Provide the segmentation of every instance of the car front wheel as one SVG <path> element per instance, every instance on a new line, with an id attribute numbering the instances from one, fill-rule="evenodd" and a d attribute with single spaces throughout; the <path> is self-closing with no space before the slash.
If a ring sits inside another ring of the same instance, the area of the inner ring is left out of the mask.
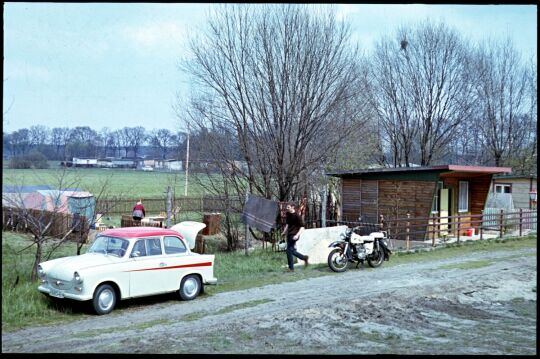
<path id="1" fill-rule="evenodd" d="M 103 284 L 98 287 L 95 292 L 93 299 L 93 306 L 95 311 L 98 315 L 102 315 L 110 313 L 113 309 L 116 303 L 116 293 L 113 287 L 107 284 Z"/>
<path id="2" fill-rule="evenodd" d="M 196 298 L 201 291 L 202 286 L 199 277 L 196 275 L 188 275 L 182 279 L 180 286 L 179 292 L 180 296 L 183 300 L 191 300 Z"/>

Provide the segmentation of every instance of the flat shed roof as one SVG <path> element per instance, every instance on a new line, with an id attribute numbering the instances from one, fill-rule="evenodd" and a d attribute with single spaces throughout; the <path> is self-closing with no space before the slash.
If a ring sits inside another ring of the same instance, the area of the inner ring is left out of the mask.
<path id="1" fill-rule="evenodd" d="M 475 166 L 453 165 L 439 165 L 437 166 L 415 167 L 382 168 L 364 169 L 341 171 L 330 171 L 326 172 L 326 176 L 341 177 L 359 177 L 363 175 L 371 175 L 397 173 L 410 174 L 426 172 L 435 172 L 439 173 L 456 172 L 463 172 L 473 174 L 488 174 L 511 173 L 511 167 L 497 167 Z"/>

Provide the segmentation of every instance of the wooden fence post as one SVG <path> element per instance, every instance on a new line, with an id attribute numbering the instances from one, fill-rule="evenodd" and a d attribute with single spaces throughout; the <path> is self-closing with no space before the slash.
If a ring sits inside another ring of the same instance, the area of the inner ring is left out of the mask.
<path id="1" fill-rule="evenodd" d="M 461 220 L 461 216 L 462 215 L 458 214 L 457 219 L 457 242 L 459 245 L 460 241 L 460 236 Z"/>
<path id="2" fill-rule="evenodd" d="M 500 222 L 499 226 L 500 232 L 499 238 L 502 238 L 503 236 L 503 232 L 504 228 L 503 224 L 504 216 L 504 211 L 502 208 L 500 211 Z"/>
<path id="3" fill-rule="evenodd" d="M 431 214 L 432 218 L 432 224 L 431 231 L 433 232 L 429 234 L 432 235 L 432 247 L 435 247 L 435 243 L 436 231 L 437 225 L 436 227 L 437 217 L 433 214 Z"/>
<path id="4" fill-rule="evenodd" d="M 521 238 L 522 234 L 522 230 L 523 214 L 523 210 L 521 207 L 519 210 L 519 235 Z"/>
<path id="5" fill-rule="evenodd" d="M 407 219 L 408 219 L 406 223 L 406 231 L 407 235 L 406 236 L 406 248 L 408 251 L 410 247 L 409 242 L 410 238 L 409 236 L 410 228 L 410 223 L 409 221 L 410 217 L 410 213 L 407 213 Z"/>
<path id="6" fill-rule="evenodd" d="M 484 219 L 484 210 L 482 210 L 481 213 L 481 218 L 479 230 L 480 230 L 480 240 L 483 240 L 483 235 Z"/>

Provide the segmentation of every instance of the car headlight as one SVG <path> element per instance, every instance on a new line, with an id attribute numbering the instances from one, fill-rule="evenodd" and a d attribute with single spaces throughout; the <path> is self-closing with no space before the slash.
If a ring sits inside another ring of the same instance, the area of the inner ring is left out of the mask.
<path id="1" fill-rule="evenodd" d="M 37 272 L 39 277 L 45 277 L 45 273 L 42 267 L 40 266 L 42 265 L 38 265 Z"/>
<path id="2" fill-rule="evenodd" d="M 84 282 L 83 281 L 83 280 L 79 273 L 78 272 L 74 272 L 74 278 L 75 282 L 80 283 Z"/>

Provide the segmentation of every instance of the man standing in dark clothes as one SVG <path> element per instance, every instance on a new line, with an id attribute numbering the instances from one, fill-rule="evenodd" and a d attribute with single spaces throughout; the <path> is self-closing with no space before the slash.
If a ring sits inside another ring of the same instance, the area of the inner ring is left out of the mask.
<path id="1" fill-rule="evenodd" d="M 287 210 L 286 217 L 286 224 L 282 232 L 283 236 L 287 232 L 287 251 L 288 271 L 290 272 L 294 271 L 293 255 L 301 260 L 305 261 L 305 265 L 308 266 L 308 256 L 300 253 L 296 250 L 296 242 L 299 238 L 301 234 L 304 229 L 304 223 L 302 218 L 299 213 L 297 213 L 295 204 L 287 204 L 286 209 Z"/>

